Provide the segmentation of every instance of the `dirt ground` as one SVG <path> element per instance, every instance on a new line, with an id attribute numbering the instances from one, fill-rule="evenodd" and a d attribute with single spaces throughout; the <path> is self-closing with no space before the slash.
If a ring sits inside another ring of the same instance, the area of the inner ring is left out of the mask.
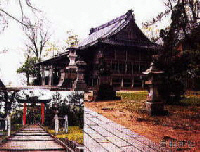
<path id="1" fill-rule="evenodd" d="M 187 107 L 172 105 L 174 106 L 165 106 L 165 109 L 168 110 L 169 114 L 165 116 L 150 116 L 142 110 L 144 106 L 145 101 L 121 100 L 116 100 L 118 101 L 113 101 L 85 102 L 85 106 L 114 121 L 115 122 L 120 124 L 139 134 L 144 136 L 148 138 L 158 144 L 162 146 L 172 148 L 173 151 L 200 151 L 200 107 L 192 107 L 194 106 Z"/>

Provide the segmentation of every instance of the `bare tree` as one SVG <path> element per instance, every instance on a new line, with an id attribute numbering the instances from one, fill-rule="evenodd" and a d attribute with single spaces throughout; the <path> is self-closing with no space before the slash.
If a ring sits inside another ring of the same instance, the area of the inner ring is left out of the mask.
<path id="1" fill-rule="evenodd" d="M 27 16 L 25 12 L 25 9 L 28 9 L 32 11 L 33 13 L 40 12 L 40 10 L 33 6 L 31 2 L 29 1 L 31 0 L 15 0 L 17 6 L 15 7 L 19 9 L 15 11 L 20 11 L 21 13 L 21 15 L 20 16 L 16 16 L 7 10 L 5 6 L 10 4 L 8 0 L 1 0 L 0 3 L 0 28 L 1 26 L 0 32 L 4 31 L 7 26 L 8 28 L 8 20 L 11 19 L 15 21 L 21 25 L 25 27 L 27 27 L 27 25 L 25 21 L 24 23 L 24 19 L 28 17 Z"/>
<path id="2" fill-rule="evenodd" d="M 29 19 L 26 23 L 27 27 L 24 28 L 24 32 L 27 38 L 26 47 L 29 52 L 26 53 L 30 53 L 28 54 L 32 55 L 37 58 L 38 63 L 39 62 L 41 61 L 44 49 L 47 44 L 48 40 L 49 42 L 50 36 L 49 32 L 46 27 L 46 29 L 45 29 L 43 20 L 40 20 L 32 23 Z"/>
<path id="3" fill-rule="evenodd" d="M 41 76 L 40 73 L 40 67 L 36 67 L 35 65 L 36 63 L 41 61 L 41 60 L 46 54 L 43 53 L 48 42 L 50 38 L 50 35 L 47 29 L 44 25 L 44 19 L 40 19 L 36 16 L 33 17 L 33 18 L 24 20 L 24 23 L 28 26 L 24 27 L 23 28 L 23 32 L 24 30 L 26 40 L 25 43 L 25 50 L 24 55 L 25 53 L 26 60 L 23 65 L 19 68 L 17 70 L 18 73 L 25 73 L 26 75 L 27 81 L 27 85 L 29 85 L 29 78 L 30 76 L 37 77 L 37 80 L 35 80 L 38 84 L 40 81 Z M 35 17 L 35 20 L 33 20 L 34 18 Z M 32 19 L 33 21 L 30 20 Z"/>
<path id="4" fill-rule="evenodd" d="M 33 63 L 42 61 L 41 60 L 43 51 L 46 44 L 49 40 L 50 36 L 45 24 L 44 23 L 46 20 L 41 11 L 39 10 L 30 3 L 30 0 L 14 0 L 17 9 L 14 11 L 19 12 L 20 12 L 20 14 L 16 13 L 16 15 L 12 15 L 15 14 L 11 11 L 8 11 L 9 3 L 7 2 L 11 2 L 8 0 L 4 0 L 0 1 L 0 32 L 4 31 L 5 28 L 8 27 L 8 23 L 9 19 L 15 21 L 21 25 L 22 29 L 24 32 L 26 40 L 25 41 L 25 49 L 24 47 L 25 52 L 24 52 L 26 60 L 23 64 L 17 71 L 17 72 L 21 73 L 25 73 L 27 78 L 27 82 L 29 85 L 29 76 L 34 74 L 34 76 L 36 75 L 39 77 L 39 73 L 38 76 L 37 74 L 41 70 L 39 69 L 36 70 L 35 64 L 34 66 Z"/>

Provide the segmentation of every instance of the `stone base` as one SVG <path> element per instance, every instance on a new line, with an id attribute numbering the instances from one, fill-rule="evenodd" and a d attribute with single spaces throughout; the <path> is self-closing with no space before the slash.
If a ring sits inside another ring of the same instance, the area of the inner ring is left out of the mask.
<path id="1" fill-rule="evenodd" d="M 146 104 L 146 108 L 147 112 L 151 115 L 163 115 L 167 112 L 165 111 L 164 110 L 164 103 L 163 102 L 147 101 Z"/>
<path id="2" fill-rule="evenodd" d="M 111 85 L 105 84 L 103 84 L 99 86 L 99 89 L 96 94 L 96 100 L 116 100 L 120 99 L 120 98 L 116 96 L 116 91 L 113 91 L 113 87 Z"/>
<path id="3" fill-rule="evenodd" d="M 73 90 L 76 91 L 87 91 L 87 86 L 85 82 L 83 81 L 75 81 L 74 88 Z"/>

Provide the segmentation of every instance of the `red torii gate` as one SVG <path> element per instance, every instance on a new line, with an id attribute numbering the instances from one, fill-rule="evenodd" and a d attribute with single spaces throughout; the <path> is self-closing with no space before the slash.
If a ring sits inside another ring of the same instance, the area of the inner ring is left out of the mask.
<path id="1" fill-rule="evenodd" d="M 44 124 L 45 118 L 45 103 L 47 103 L 50 101 L 46 101 L 48 102 L 43 103 L 45 102 L 38 102 L 36 103 L 41 103 L 41 124 Z M 27 107 L 27 103 L 31 103 L 29 102 L 24 102 L 23 109 L 23 125 L 26 125 L 26 119 Z"/>
<path id="2" fill-rule="evenodd" d="M 25 98 L 19 98 L 19 96 L 16 97 L 16 98 L 19 103 L 23 103 L 23 125 L 27 124 L 26 123 L 26 119 L 27 107 L 27 103 L 35 103 L 33 104 L 40 103 L 41 105 L 41 124 L 44 124 L 45 118 L 45 104 L 50 102 L 52 100 L 50 99 L 39 99 L 38 96 L 33 96 L 25 95 Z M 35 90 L 31 90 L 29 91 L 33 91 Z"/>

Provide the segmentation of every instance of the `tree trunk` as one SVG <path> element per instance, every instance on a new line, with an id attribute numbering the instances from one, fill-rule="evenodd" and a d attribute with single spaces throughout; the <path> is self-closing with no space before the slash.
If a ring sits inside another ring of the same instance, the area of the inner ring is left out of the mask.
<path id="1" fill-rule="evenodd" d="M 30 82 L 29 77 L 30 77 L 29 73 L 26 73 L 27 82 L 27 86 L 31 85 L 30 84 L 30 83 L 29 80 Z"/>

